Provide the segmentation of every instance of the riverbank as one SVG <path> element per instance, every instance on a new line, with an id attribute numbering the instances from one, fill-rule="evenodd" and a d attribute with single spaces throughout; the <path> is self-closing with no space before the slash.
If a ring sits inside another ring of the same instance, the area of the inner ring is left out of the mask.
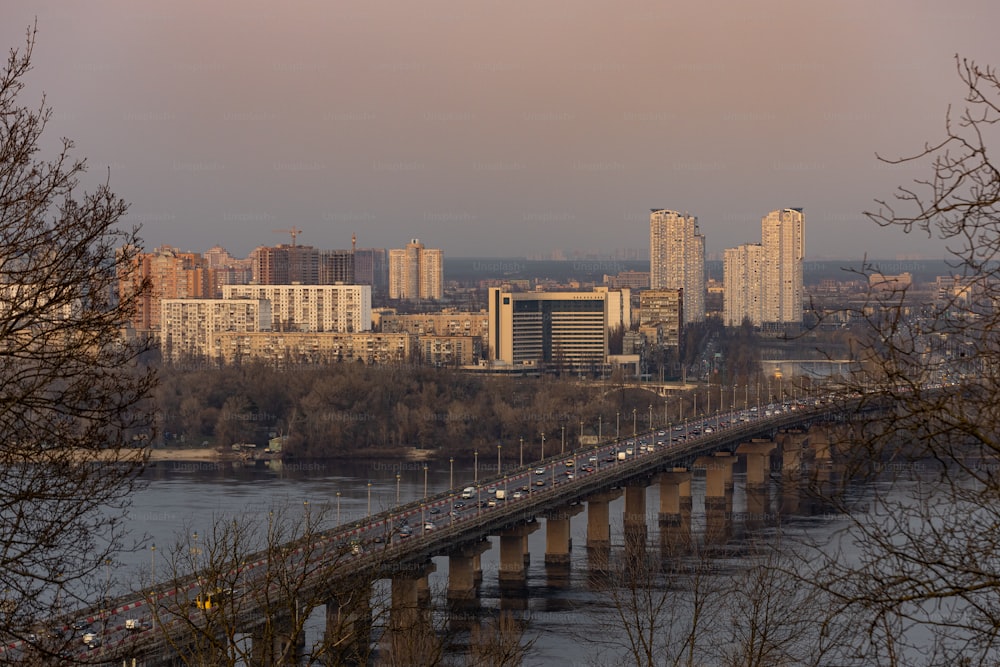
<path id="1" fill-rule="evenodd" d="M 150 462 L 172 461 L 217 462 L 246 460 L 246 455 L 236 452 L 228 452 L 220 451 L 214 448 L 155 448 L 150 450 Z M 430 450 L 411 448 L 402 448 L 390 450 L 379 450 L 377 458 L 382 459 L 391 459 L 396 458 L 407 461 L 430 461 L 433 457 L 434 451 Z M 376 457 L 366 456 L 356 453 L 351 455 L 337 458 L 360 459 Z"/>

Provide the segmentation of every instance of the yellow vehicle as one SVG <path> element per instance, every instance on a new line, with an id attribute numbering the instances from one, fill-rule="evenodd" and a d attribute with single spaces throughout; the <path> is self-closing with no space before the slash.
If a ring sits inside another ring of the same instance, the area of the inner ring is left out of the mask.
<path id="1" fill-rule="evenodd" d="M 228 592 L 217 588 L 215 591 L 207 592 L 200 592 L 196 597 L 193 604 L 200 609 L 209 610 L 221 604 L 228 596 Z"/>

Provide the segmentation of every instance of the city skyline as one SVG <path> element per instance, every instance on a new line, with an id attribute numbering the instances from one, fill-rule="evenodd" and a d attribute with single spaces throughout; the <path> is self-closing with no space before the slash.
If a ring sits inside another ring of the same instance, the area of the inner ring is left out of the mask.
<path id="1" fill-rule="evenodd" d="M 286 240 L 274 230 L 302 229 L 301 244 L 343 249 L 355 233 L 360 247 L 392 248 L 416 236 L 453 257 L 522 257 L 570 247 L 591 253 L 644 246 L 650 206 L 697 212 L 709 257 L 754 240 L 760 216 L 779 207 L 802 207 L 810 216 L 807 258 L 945 256 L 939 242 L 880 228 L 861 214 L 928 171 L 926 165 L 887 165 L 874 157 L 910 155 L 942 136 L 948 104 L 960 109 L 964 92 L 955 72 L 955 53 L 990 66 L 995 50 L 991 30 L 1000 8 L 987 0 L 961 0 L 948 6 L 922 1 L 813 3 L 773 0 L 748 5 L 716 2 L 671 6 L 645 1 L 621 7 L 595 1 L 485 5 L 442 2 L 277 7 L 255 0 L 232 7 L 185 1 L 143 8 L 118 0 L 96 3 L 13 0 L 5 4 L 0 34 L 6 47 L 22 48 L 25 30 L 37 20 L 39 35 L 22 102 L 32 107 L 44 96 L 54 111 L 48 135 L 70 137 L 91 168 L 85 187 L 105 181 L 132 205 L 127 221 L 141 224 L 148 249 L 165 244 L 202 251 L 220 243 L 237 256 Z"/>

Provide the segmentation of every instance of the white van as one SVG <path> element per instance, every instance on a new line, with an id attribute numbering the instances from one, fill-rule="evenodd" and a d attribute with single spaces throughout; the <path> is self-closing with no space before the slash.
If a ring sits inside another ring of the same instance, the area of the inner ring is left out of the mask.
<path id="1" fill-rule="evenodd" d="M 476 493 L 476 487 L 465 487 L 461 493 L 461 498 L 466 499 L 470 499 L 474 497 Z"/>

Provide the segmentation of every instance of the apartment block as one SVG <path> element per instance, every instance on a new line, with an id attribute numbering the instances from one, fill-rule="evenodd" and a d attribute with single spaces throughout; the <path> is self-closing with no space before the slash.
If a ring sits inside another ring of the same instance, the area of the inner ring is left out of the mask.
<path id="1" fill-rule="evenodd" d="M 217 346 L 215 335 L 223 333 L 250 333 L 270 330 L 272 318 L 270 301 L 262 299 L 166 299 L 161 302 L 161 329 L 160 334 L 161 352 L 165 362 L 174 364 L 187 360 L 217 360 L 221 358 L 221 351 Z"/>
<path id="2" fill-rule="evenodd" d="M 389 249 L 389 298 L 403 300 L 440 300 L 443 296 L 443 251 L 439 249 L 427 249 L 418 239 L 414 239 L 403 249 Z"/>
<path id="3" fill-rule="evenodd" d="M 705 238 L 699 231 L 697 217 L 665 209 L 651 209 L 650 220 L 650 289 L 683 289 L 685 319 L 690 322 L 699 322 L 705 320 Z"/>
<path id="4" fill-rule="evenodd" d="M 724 310 L 723 321 L 726 326 L 735 327 L 740 326 L 745 319 L 758 328 L 763 324 L 763 270 L 765 259 L 764 247 L 760 244 L 745 244 L 724 251 Z"/>
<path id="5" fill-rule="evenodd" d="M 276 331 L 289 332 L 325 332 L 348 333 L 370 331 L 372 319 L 371 308 L 371 287 L 367 285 L 309 285 L 291 284 L 287 285 L 230 285 L 224 287 L 223 294 L 225 299 L 262 299 L 270 301 L 272 318 L 271 328 Z"/>
<path id="6" fill-rule="evenodd" d="M 765 324 L 801 324 L 803 317 L 803 300 L 804 294 L 803 271 L 804 249 L 804 214 L 801 208 L 786 208 L 772 211 L 763 217 L 761 240 L 764 255 L 762 269 L 763 300 L 762 319 Z"/>
<path id="7" fill-rule="evenodd" d="M 215 335 L 215 345 L 223 362 L 228 364 L 243 363 L 253 360 L 263 361 L 279 368 L 293 365 L 308 364 L 320 365 L 337 362 L 359 362 L 367 364 L 385 364 L 410 362 L 415 338 L 409 334 L 357 333 L 256 332 L 239 333 L 224 332 Z"/>

